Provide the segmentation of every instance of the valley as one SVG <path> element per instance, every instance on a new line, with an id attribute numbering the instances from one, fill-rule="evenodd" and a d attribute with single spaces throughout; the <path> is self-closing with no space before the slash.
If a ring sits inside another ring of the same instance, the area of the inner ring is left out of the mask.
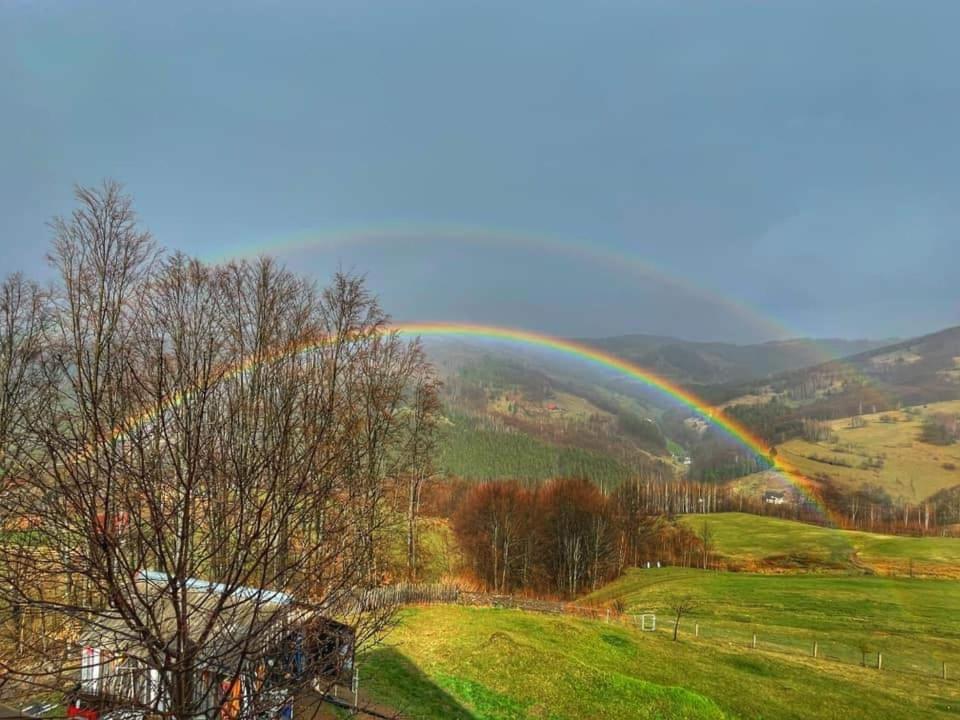
<path id="1" fill-rule="evenodd" d="M 0 720 L 960 720 L 960 142 L 960 3 L 832 2 L 409 2 L 79 3 L 0 1 Z"/>

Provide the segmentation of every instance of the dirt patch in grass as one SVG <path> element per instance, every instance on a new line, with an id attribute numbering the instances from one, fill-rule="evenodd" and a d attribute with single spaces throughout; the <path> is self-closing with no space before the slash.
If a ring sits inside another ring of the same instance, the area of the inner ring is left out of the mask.
<path id="1" fill-rule="evenodd" d="M 755 675 L 765 677 L 773 676 L 775 674 L 769 666 L 760 659 L 742 655 L 738 655 L 724 657 L 724 663 L 738 670 L 746 672 Z"/>
<path id="2" fill-rule="evenodd" d="M 851 570 L 851 564 L 834 560 L 830 560 L 818 555 L 802 552 L 785 553 L 769 555 L 761 559 L 757 566 L 761 572 L 767 572 L 780 570 L 793 571 L 846 570 Z"/>

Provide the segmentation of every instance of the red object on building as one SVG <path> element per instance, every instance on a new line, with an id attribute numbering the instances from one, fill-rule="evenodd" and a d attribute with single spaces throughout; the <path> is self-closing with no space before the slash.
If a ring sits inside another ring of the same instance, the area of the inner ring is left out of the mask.
<path id="1" fill-rule="evenodd" d="M 67 708 L 67 717 L 73 717 L 82 718 L 85 720 L 98 720 L 99 715 L 97 711 L 92 709 L 78 707 L 72 702 Z"/>

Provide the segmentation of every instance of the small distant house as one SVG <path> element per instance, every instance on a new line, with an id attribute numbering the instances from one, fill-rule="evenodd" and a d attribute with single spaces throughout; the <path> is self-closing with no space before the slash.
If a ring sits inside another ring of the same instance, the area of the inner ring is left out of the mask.
<path id="1" fill-rule="evenodd" d="M 785 492 L 769 490 L 764 492 L 763 501 L 768 504 L 781 505 L 785 503 Z"/>
<path id="2" fill-rule="evenodd" d="M 557 411 L 559 410 L 559 406 L 555 403 L 550 403 L 546 406 L 549 411 Z"/>
<path id="3" fill-rule="evenodd" d="M 322 678 L 335 681 L 349 676 L 353 669 L 355 636 L 352 628 L 295 604 L 289 594 L 241 586 L 229 592 L 223 586 L 194 579 L 185 580 L 189 643 L 196 641 L 193 636 L 208 632 L 199 653 L 198 671 L 190 684 L 201 717 L 234 720 L 245 718 L 292 718 L 292 699 L 286 692 L 291 677 L 304 680 L 304 684 Z M 115 711 L 125 716 L 163 715 L 170 708 L 161 672 L 144 662 L 151 652 L 118 614 L 99 618 L 81 637 L 79 650 L 80 672 L 79 685 L 67 708 L 67 716 L 95 720 Z M 177 626 L 175 609 L 169 596 L 162 592 L 170 580 L 164 573 L 144 572 L 137 577 L 137 592 L 152 609 L 160 641 L 172 645 Z M 264 698 L 270 698 L 269 707 L 263 707 Z M 260 707 L 254 707 L 254 698 L 260 699 Z M 209 633 L 211 620 L 218 625 Z"/>

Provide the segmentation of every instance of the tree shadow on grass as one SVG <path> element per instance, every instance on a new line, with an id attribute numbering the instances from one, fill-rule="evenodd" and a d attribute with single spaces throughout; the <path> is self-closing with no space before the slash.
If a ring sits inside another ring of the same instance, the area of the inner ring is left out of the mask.
<path id="1" fill-rule="evenodd" d="M 380 647 L 362 656 L 360 662 L 361 688 L 366 690 L 366 695 L 377 702 L 390 706 L 399 713 L 399 718 L 414 720 L 452 719 L 459 720 L 480 720 L 428 677 L 404 655 L 391 647 Z"/>

